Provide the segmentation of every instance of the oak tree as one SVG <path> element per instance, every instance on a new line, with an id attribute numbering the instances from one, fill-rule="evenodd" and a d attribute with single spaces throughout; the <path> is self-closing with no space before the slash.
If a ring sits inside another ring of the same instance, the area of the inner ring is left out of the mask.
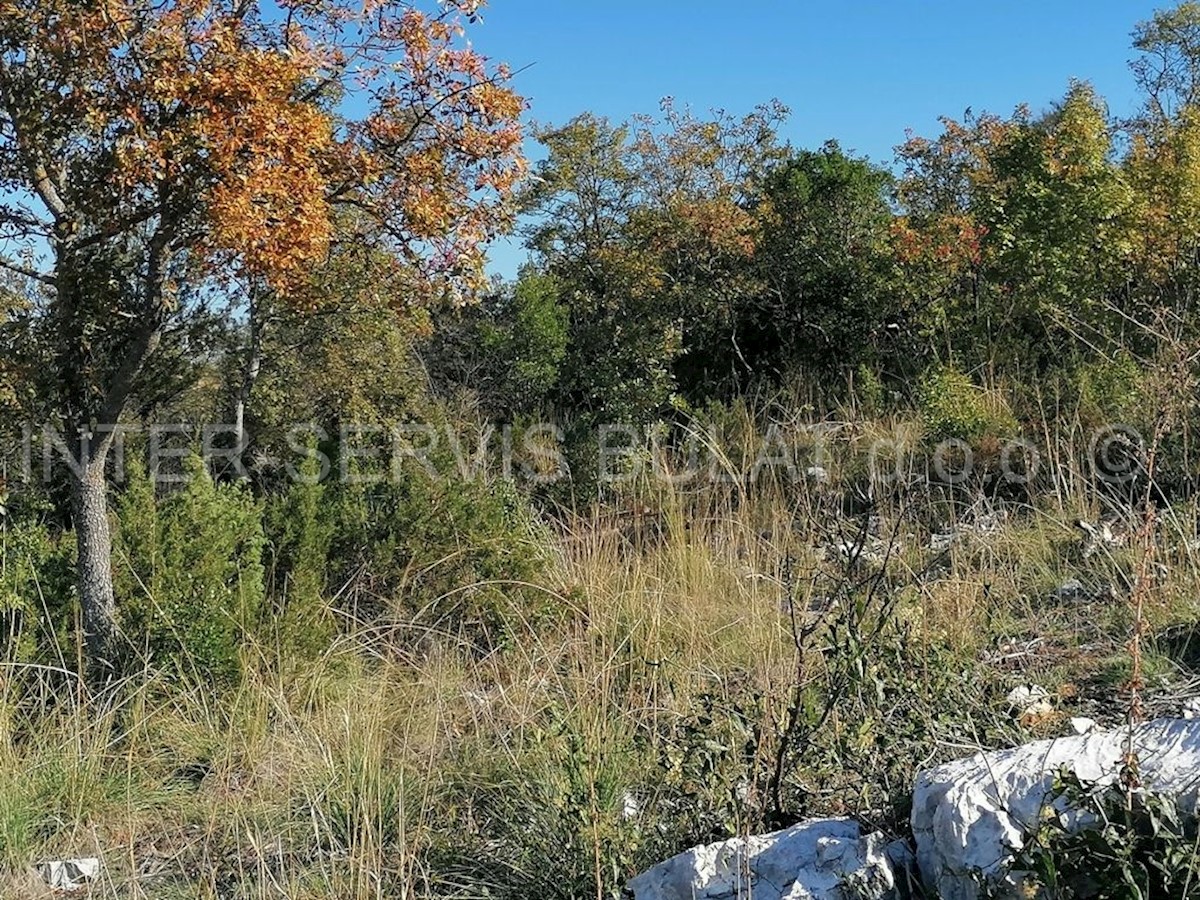
<path id="1" fill-rule="evenodd" d="M 229 296 L 232 285 L 265 285 L 274 295 L 301 306 L 319 303 L 309 288 L 309 271 L 339 239 L 385 251 L 427 294 L 461 292 L 481 279 L 482 246 L 507 217 L 507 197 L 523 170 L 518 119 L 523 107 L 502 66 L 493 66 L 466 43 L 463 28 L 477 17 L 480 0 L 446 0 L 426 7 L 407 0 L 0 0 L 0 265 L 38 288 L 43 314 L 53 323 L 54 406 L 70 439 L 73 518 L 78 544 L 78 585 L 89 661 L 101 672 L 117 650 L 105 468 L 123 410 L 171 323 L 190 308 Z M 355 228 L 335 232 L 334 221 L 353 221 Z"/>

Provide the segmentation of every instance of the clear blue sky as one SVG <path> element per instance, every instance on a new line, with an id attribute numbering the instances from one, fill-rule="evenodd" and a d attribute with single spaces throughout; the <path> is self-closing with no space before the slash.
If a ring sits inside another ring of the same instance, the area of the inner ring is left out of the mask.
<path id="1" fill-rule="evenodd" d="M 793 110 L 783 134 L 796 146 L 816 146 L 828 138 L 886 165 L 909 127 L 919 134 L 935 134 L 939 115 L 961 116 L 966 107 L 1006 114 L 1023 101 L 1038 110 L 1062 95 L 1071 77 L 1091 80 L 1118 116 L 1131 112 L 1135 99 L 1127 64 L 1132 55 L 1129 36 L 1136 23 L 1169 3 L 1119 0 L 1014 0 L 824 2 L 785 0 L 764 3 L 667 0 L 490 0 L 481 23 L 469 32 L 478 51 L 525 70 L 516 85 L 531 100 L 530 118 L 556 125 L 585 110 L 622 120 L 633 114 L 657 112 L 659 100 L 668 94 L 699 112 L 718 107 L 737 113 L 776 97 Z M 517 239 L 492 248 L 492 270 L 512 276 L 525 254 Z"/>

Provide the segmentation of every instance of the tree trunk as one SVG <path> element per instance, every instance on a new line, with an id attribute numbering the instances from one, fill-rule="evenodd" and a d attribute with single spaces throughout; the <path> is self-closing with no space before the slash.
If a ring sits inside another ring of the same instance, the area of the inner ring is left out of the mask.
<path id="1" fill-rule="evenodd" d="M 253 335 L 249 355 L 243 374 L 243 378 L 235 401 L 234 414 L 234 426 L 235 446 L 239 454 L 244 454 L 249 442 L 245 424 L 245 415 L 253 390 L 261 371 L 263 354 L 259 328 L 253 325 Z"/>
<path id="2" fill-rule="evenodd" d="M 118 634 L 111 560 L 111 537 L 107 503 L 104 458 L 81 463 L 79 470 L 71 477 L 72 509 L 78 549 L 77 584 L 82 613 L 89 679 L 104 681 L 113 673 L 118 646 Z"/>
<path id="3" fill-rule="evenodd" d="M 147 360 L 156 350 L 162 335 L 160 311 L 148 315 L 131 339 L 107 386 L 100 405 L 89 404 L 87 385 L 80 386 L 72 409 L 74 426 L 70 431 L 80 443 L 70 450 L 72 461 L 71 483 L 72 515 L 77 544 L 77 585 L 82 613 L 88 679 L 101 685 L 115 673 L 120 648 L 111 560 L 111 538 L 107 502 L 106 460 L 115 440 L 119 421 L 134 384 Z"/>
<path id="4" fill-rule="evenodd" d="M 144 258 L 136 263 L 110 254 L 107 238 L 85 238 L 90 212 L 53 208 L 55 223 L 53 239 L 55 294 L 50 310 L 55 326 L 63 422 L 67 441 L 79 442 L 68 447 L 72 517 L 77 546 L 76 579 L 81 610 L 87 680 L 102 685 L 114 676 L 121 651 L 111 560 L 112 539 L 108 515 L 106 461 L 115 440 L 121 416 L 148 359 L 158 350 L 166 323 L 174 308 L 164 293 L 180 220 L 170 214 L 165 181 L 160 184 L 158 224 L 144 243 Z M 115 296 L 89 297 L 93 285 L 132 285 Z M 113 238 L 125 233 L 123 224 Z"/>
<path id="5" fill-rule="evenodd" d="M 240 477 L 245 477 L 245 461 L 244 456 L 249 444 L 245 423 L 246 412 L 254 387 L 261 372 L 263 360 L 263 333 L 266 323 L 257 289 L 251 290 L 248 316 L 249 322 L 249 342 L 248 353 L 234 407 L 234 428 L 235 448 L 238 455 L 236 468 Z"/>

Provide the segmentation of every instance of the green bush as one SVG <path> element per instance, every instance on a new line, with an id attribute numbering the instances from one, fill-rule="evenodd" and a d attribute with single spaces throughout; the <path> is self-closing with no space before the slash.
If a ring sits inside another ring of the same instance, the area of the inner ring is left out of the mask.
<path id="1" fill-rule="evenodd" d="M 1047 805 L 1040 827 L 1017 856 L 1011 868 L 1025 873 L 1025 896 L 1061 900 L 1151 900 L 1183 900 L 1200 877 L 1200 859 L 1196 854 L 1198 835 L 1197 818 L 1180 812 L 1176 798 L 1139 789 L 1128 792 L 1119 784 L 1087 786 L 1073 773 L 1065 770 L 1055 781 L 1054 794 L 1065 801 L 1065 812 Z"/>
<path id="2" fill-rule="evenodd" d="M 74 620 L 74 536 L 70 533 L 55 533 L 39 521 L 19 521 L 0 525 L 0 650 L 8 657 L 23 661 L 37 660 L 61 664 L 65 658 L 74 659 L 74 651 L 68 650 L 70 629 Z"/>
<path id="3" fill-rule="evenodd" d="M 145 472 L 132 465 L 130 482 L 117 504 L 119 525 L 115 543 L 115 575 L 122 630 L 135 649 L 146 651 L 152 664 L 172 667 L 220 685 L 235 683 L 241 672 L 239 648 L 256 623 L 264 597 L 262 509 L 242 484 L 216 485 L 198 459 L 192 458 L 186 463 L 187 483 L 164 498 L 156 498 L 153 484 Z"/>
<path id="4" fill-rule="evenodd" d="M 481 345 L 488 358 L 492 359 L 499 370 L 496 374 L 497 408 L 507 412 L 530 411 L 540 404 L 558 381 L 560 366 L 567 350 L 568 310 L 558 301 L 558 286 L 551 276 L 528 272 L 515 285 L 511 299 L 499 316 L 481 325 Z"/>
<path id="5" fill-rule="evenodd" d="M 317 482 L 318 464 L 315 456 L 307 456 L 300 470 L 301 477 L 288 486 L 287 491 L 269 502 L 266 517 L 266 531 L 273 549 L 266 632 L 272 634 L 281 660 L 289 659 L 310 660 L 329 646 L 336 626 L 327 603 L 328 557 L 337 524 L 327 486 Z"/>
<path id="6" fill-rule="evenodd" d="M 868 417 L 881 415 L 885 411 L 887 400 L 887 392 L 878 372 L 865 365 L 860 365 L 857 369 L 853 380 L 854 396 L 863 414 Z"/>
<path id="7" fill-rule="evenodd" d="M 336 489 L 337 525 L 330 554 L 348 567 L 339 572 L 339 582 L 355 586 L 346 596 L 357 605 L 356 614 L 409 619 L 431 633 L 459 635 L 482 649 L 504 644 L 512 635 L 545 618 L 552 611 L 551 596 L 534 586 L 546 562 L 544 546 L 528 504 L 510 482 L 462 477 L 447 460 L 431 459 L 436 475 L 414 462 L 372 483 L 344 483 Z"/>
<path id="8" fill-rule="evenodd" d="M 535 413 L 546 405 L 560 379 L 569 343 L 569 310 L 562 297 L 562 287 L 555 277 L 526 268 L 515 283 L 499 287 L 477 305 L 446 311 L 436 318 L 426 363 L 433 384 L 450 392 L 465 386 L 488 415 L 505 421 Z"/>
<path id="9" fill-rule="evenodd" d="M 918 403 L 926 438 L 933 443 L 954 438 L 964 440 L 974 445 L 986 437 L 1004 437 L 1013 434 L 1017 428 L 1015 418 L 1003 399 L 976 386 L 968 375 L 951 366 L 937 366 L 928 371 L 921 381 L 918 394 Z"/>
<path id="10" fill-rule="evenodd" d="M 1124 421 L 1136 415 L 1144 374 L 1135 359 L 1128 354 L 1122 353 L 1112 358 L 1105 358 L 1080 365 L 1074 373 L 1080 404 L 1080 413 L 1087 421 L 1101 425 L 1113 418 Z"/>

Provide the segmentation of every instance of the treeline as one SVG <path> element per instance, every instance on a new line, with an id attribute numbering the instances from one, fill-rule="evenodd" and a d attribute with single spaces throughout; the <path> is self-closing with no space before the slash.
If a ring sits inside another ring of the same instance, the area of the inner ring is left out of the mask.
<path id="1" fill-rule="evenodd" d="M 915 410 L 927 436 L 984 446 L 1050 420 L 1127 422 L 1147 435 L 1179 431 L 1179 456 L 1163 455 L 1186 478 L 1188 419 L 1162 399 L 1189 379 L 1200 330 L 1193 309 L 1200 271 L 1200 4 L 1186 3 L 1137 27 L 1134 73 L 1143 105 L 1131 119 L 1114 119 L 1089 84 L 1075 83 L 1046 111 L 945 119 L 942 134 L 903 142 L 893 170 L 856 156 L 834 143 L 798 150 L 781 139 L 782 106 L 701 117 L 665 102 L 660 116 L 618 124 L 590 114 L 535 132 L 545 154 L 520 187 L 510 171 L 491 170 L 477 190 L 514 190 L 531 256 L 515 282 L 496 284 L 465 306 L 447 256 L 434 280 L 410 259 L 434 249 L 420 232 L 403 246 L 370 238 L 361 204 L 333 208 L 324 252 L 300 282 L 238 270 L 236 296 L 211 277 L 186 278 L 197 249 L 179 254 L 176 288 L 155 300 L 153 343 L 126 379 L 120 353 L 141 344 L 125 323 L 139 320 L 146 237 L 133 237 L 50 277 L 12 260 L 0 302 L 0 422 L 11 452 L 0 523 L 0 607 L 9 654 L 67 665 L 98 578 L 70 581 L 80 553 L 111 561 L 112 603 L 131 659 L 178 665 L 197 676 L 236 680 L 245 641 L 267 641 L 291 661 L 322 650 L 340 627 L 333 607 L 354 620 L 467 635 L 472 647 L 491 649 L 506 640 L 505 618 L 556 614 L 532 582 L 545 553 L 545 515 L 611 498 L 596 473 L 596 429 L 616 424 L 671 439 L 692 422 L 718 420 L 730 406 L 808 403 L 807 417 L 905 415 Z M 226 423 L 217 464 L 196 467 L 186 487 L 157 484 L 136 462 L 147 439 L 131 436 L 120 464 L 68 449 L 49 480 L 19 478 L 22 425 L 52 423 L 70 437 L 106 426 L 111 396 L 129 388 L 118 407 L 123 424 L 185 423 L 176 445 L 197 448 L 205 424 Z M 571 478 L 526 492 L 502 477 L 471 478 L 452 463 L 493 424 L 512 426 L 531 467 L 548 458 L 525 439 L 542 421 L 559 428 Z M 346 426 L 372 434 L 429 423 L 460 440 L 394 458 L 345 445 Z M 112 545 L 74 538 L 98 465 L 111 477 Z M 459 225 L 481 241 L 497 223 L 476 223 L 469 189 L 454 195 Z M 97 286 L 97 316 L 78 297 L 66 305 L 57 277 Z M 447 210 L 408 205 L 402 215 L 433 236 Z M 461 113 L 494 124 L 499 113 L 485 106 Z M 404 171 L 411 187 L 429 158 Z"/>
<path id="2" fill-rule="evenodd" d="M 852 383 L 867 396 L 915 398 L 922 375 L 937 366 L 951 366 L 981 383 L 1026 381 L 1046 392 L 1094 393 L 1095 384 L 1129 376 L 1129 362 L 1152 356 L 1158 329 L 1191 341 L 1200 212 L 1198 59 L 1187 41 L 1200 27 L 1200 9 L 1187 3 L 1138 27 L 1134 73 L 1144 105 L 1129 119 L 1114 118 L 1089 83 L 1077 82 L 1043 113 L 1021 107 L 1008 117 L 984 114 L 944 120 L 941 135 L 906 139 L 891 169 L 858 157 L 831 141 L 817 150 L 795 150 L 778 137 L 786 109 L 766 106 L 741 119 L 722 114 L 704 120 L 665 104 L 662 117 L 617 124 L 588 114 L 537 133 L 545 154 L 524 192 L 530 261 L 517 281 L 438 328 L 430 366 L 445 384 L 472 378 L 492 416 L 550 407 L 603 420 L 647 421 L 769 388 L 799 386 L 832 402 L 847 398 Z"/>

